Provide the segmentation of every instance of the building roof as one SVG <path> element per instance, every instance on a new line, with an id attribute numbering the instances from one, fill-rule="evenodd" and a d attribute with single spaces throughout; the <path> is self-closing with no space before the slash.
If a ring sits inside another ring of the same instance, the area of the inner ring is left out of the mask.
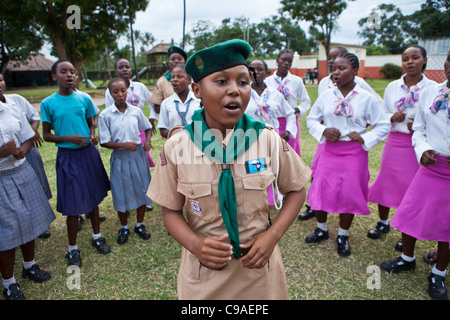
<path id="1" fill-rule="evenodd" d="M 145 55 L 160 54 L 167 54 L 168 50 L 171 46 L 171 44 L 164 43 L 164 41 L 163 41 L 157 45 L 150 50 L 145 53 Z"/>
<path id="2" fill-rule="evenodd" d="M 54 61 L 48 59 L 40 55 L 31 55 L 27 60 L 23 62 L 19 61 L 9 61 L 8 63 L 7 70 L 11 72 L 20 71 L 50 71 Z"/>

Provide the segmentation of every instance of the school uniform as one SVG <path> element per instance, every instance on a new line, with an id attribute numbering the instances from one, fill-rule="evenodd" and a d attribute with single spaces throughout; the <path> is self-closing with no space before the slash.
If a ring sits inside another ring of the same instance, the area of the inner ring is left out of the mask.
<path id="1" fill-rule="evenodd" d="M 151 101 L 152 95 L 148 88 L 143 83 L 139 82 L 134 82 L 130 80 L 129 86 L 127 90 L 127 103 L 128 103 L 143 110 L 145 103 L 149 103 L 150 112 L 149 119 L 153 119 L 158 120 L 158 116 Z M 105 93 L 105 103 L 106 107 L 110 106 L 114 104 L 114 100 L 111 95 L 108 88 Z M 149 152 L 146 152 L 148 163 L 150 167 L 154 167 L 154 162 Z M 144 131 L 140 131 L 141 144 L 145 143 L 146 138 Z"/>
<path id="2" fill-rule="evenodd" d="M 201 108 L 200 104 L 200 100 L 196 98 L 192 90 L 189 90 L 188 96 L 183 104 L 177 93 L 175 93 L 163 101 L 160 107 L 160 115 L 157 127 L 157 129 L 165 129 L 170 130 L 177 126 L 184 126 L 191 123 L 191 118 L 194 111 Z"/>
<path id="3" fill-rule="evenodd" d="M 122 148 L 113 150 L 110 161 L 110 171 L 111 189 L 114 208 L 120 212 L 135 209 L 143 205 L 151 205 L 152 201 L 145 196 L 151 179 L 149 167 L 146 161 L 145 153 L 140 140 L 139 130 L 144 132 L 152 128 L 150 123 L 140 109 L 127 103 L 127 108 L 123 113 L 119 111 L 115 104 L 111 105 L 102 112 L 99 117 L 99 139 L 101 145 L 110 142 L 134 142 L 138 144 L 138 151 L 130 151 Z"/>
<path id="4" fill-rule="evenodd" d="M 27 243 L 35 239 L 49 228 L 51 223 L 55 218 L 54 213 L 32 167 L 30 166 L 25 158 L 18 160 L 11 155 L 0 159 L 0 251 L 6 251 Z M 29 125 L 24 115 L 17 109 L 0 102 L 0 146 L 14 138 L 18 148 L 24 142 L 34 137 L 35 133 Z"/>
<path id="5" fill-rule="evenodd" d="M 390 208 L 398 208 L 414 176 L 419 168 L 418 162 L 416 160 L 413 146 L 411 141 L 412 133 L 408 130 L 407 123 L 412 121 L 410 118 L 414 119 L 417 111 L 417 106 L 421 98 L 421 94 L 424 89 L 437 83 L 423 76 L 422 80 L 416 85 L 408 89 L 404 82 L 405 74 L 399 79 L 392 82 L 387 86 L 384 96 L 384 104 L 387 115 L 391 118 L 394 113 L 398 111 L 404 112 L 406 116 L 404 121 L 391 123 L 389 136 L 384 147 L 380 170 L 377 176 L 369 187 L 369 201 Z"/>
<path id="6" fill-rule="evenodd" d="M 311 105 L 311 101 L 301 78 L 290 73 L 289 71 L 285 78 L 278 77 L 276 71 L 274 74 L 266 78 L 267 85 L 276 88 L 285 98 L 291 107 L 300 111 L 298 118 L 302 118 L 306 115 Z M 300 127 L 297 119 L 296 123 L 297 129 L 297 135 L 295 139 L 289 139 L 288 143 L 293 147 L 296 152 L 300 155 Z M 280 128 L 280 132 L 284 132 L 286 129 L 286 119 L 282 118 L 279 118 Z M 300 100 L 300 104 L 296 105 L 298 100 Z"/>
<path id="7" fill-rule="evenodd" d="M 450 166 L 445 158 L 450 155 L 450 114 L 448 98 L 449 91 L 447 81 L 439 85 L 430 86 L 422 91 L 413 126 L 414 133 L 412 140 L 417 160 L 419 164 L 424 151 L 433 150 L 441 154 L 434 156 L 437 162 L 428 167 L 420 166 L 407 191 L 392 221 L 391 225 L 402 232 L 420 240 L 432 240 L 442 242 L 450 242 L 450 203 L 448 199 L 448 191 L 450 187 Z M 432 108 L 439 99 L 441 99 L 443 109 Z M 444 96 L 445 92 L 447 96 L 446 101 Z"/>
<path id="8" fill-rule="evenodd" d="M 47 122 L 51 124 L 56 136 L 81 135 L 88 139 L 88 145 L 83 147 L 70 142 L 55 143 L 58 148 L 56 163 L 57 181 L 57 211 L 65 215 L 77 215 L 89 213 L 101 203 L 110 189 L 109 180 L 98 151 L 89 141 L 90 131 L 87 120 L 96 114 L 92 101 L 88 97 L 74 91 L 71 95 L 65 96 L 55 93 L 43 100 L 41 104 L 41 112 L 42 122 Z"/>
<path id="9" fill-rule="evenodd" d="M 164 100 L 174 94 L 173 87 L 170 78 L 168 77 L 163 76 L 158 79 L 152 94 L 151 100 L 150 100 L 152 104 L 159 105 L 161 105 Z"/>
<path id="10" fill-rule="evenodd" d="M 325 145 L 319 158 L 313 180 L 308 193 L 308 202 L 312 205 L 310 209 L 336 213 L 347 213 L 363 215 L 371 214 L 367 204 L 368 184 L 370 176 L 368 169 L 368 151 L 378 143 L 384 140 L 389 130 L 389 120 L 374 96 L 355 83 L 353 90 L 344 98 L 338 88 L 329 89 L 319 96 L 312 108 L 307 119 L 307 126 L 311 135 L 320 143 Z M 339 140 L 335 143 L 326 140 L 322 133 L 328 128 L 337 128 L 341 134 Z M 357 132 L 364 141 L 363 145 L 353 141 L 346 135 L 351 132 Z M 367 131 L 367 125 L 373 126 L 373 130 Z"/>
<path id="11" fill-rule="evenodd" d="M 157 203 L 172 210 L 186 210 L 187 223 L 194 232 L 201 237 L 219 236 L 228 232 L 221 214 L 219 187 L 219 180 L 224 170 L 231 170 L 234 182 L 236 199 L 238 232 L 240 243 L 244 243 L 268 229 L 269 207 L 267 188 L 274 182 L 278 168 L 278 188 L 282 194 L 303 189 L 309 178 L 310 170 L 296 153 L 273 130 L 266 127 L 261 132 L 258 138 L 242 155 L 225 165 L 213 160 L 192 141 L 190 134 L 186 129 L 177 130 L 167 141 L 161 153 L 147 195 Z M 213 270 L 203 266 L 193 254 L 183 247 L 180 269 L 178 276 L 178 299 L 287 299 L 287 287 L 284 269 L 278 245 L 277 245 L 268 263 L 261 269 L 250 269 L 242 268 L 238 259 L 234 258 L 221 270 Z M 231 143 L 234 129 L 223 139 L 216 137 L 224 149 Z M 247 119 L 252 119 L 244 114 Z"/>

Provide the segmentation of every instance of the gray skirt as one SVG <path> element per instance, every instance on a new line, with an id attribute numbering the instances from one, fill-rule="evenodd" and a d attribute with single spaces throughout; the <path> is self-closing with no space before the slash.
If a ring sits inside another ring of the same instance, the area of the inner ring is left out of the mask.
<path id="1" fill-rule="evenodd" d="M 138 208 L 144 205 L 149 205 L 153 202 L 145 195 L 151 180 L 150 169 L 143 147 L 140 144 L 137 151 L 131 151 L 124 149 L 114 149 L 111 155 L 110 165 L 111 169 L 110 176 L 112 199 L 115 210 L 122 212 Z"/>
<path id="2" fill-rule="evenodd" d="M 9 170 L 0 171 L 0 251 L 6 251 L 27 243 L 35 239 L 50 227 L 51 222 L 55 219 L 54 213 L 34 171 L 27 161 L 17 167 Z"/>
<path id="3" fill-rule="evenodd" d="M 41 156 L 37 148 L 36 147 L 32 147 L 30 151 L 27 153 L 26 158 L 28 162 L 34 170 L 43 189 L 47 197 L 47 199 L 51 199 L 52 195 L 48 180 L 46 174 Z"/>

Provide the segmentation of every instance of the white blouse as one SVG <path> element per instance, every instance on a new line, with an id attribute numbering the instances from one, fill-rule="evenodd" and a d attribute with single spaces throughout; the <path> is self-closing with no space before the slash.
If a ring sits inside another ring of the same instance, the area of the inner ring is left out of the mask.
<path id="1" fill-rule="evenodd" d="M 4 96 L 6 101 L 5 103 L 14 107 L 18 108 L 24 115 L 28 121 L 29 124 L 33 121 L 41 121 L 40 116 L 38 111 L 23 97 L 17 94 L 5 94 Z"/>
<path id="2" fill-rule="evenodd" d="M 282 93 L 289 104 L 292 108 L 296 108 L 300 110 L 299 118 L 304 117 L 307 113 L 311 106 L 311 102 L 310 98 L 301 78 L 290 73 L 289 71 L 285 78 L 278 77 L 275 71 L 274 74 L 266 78 L 265 81 L 267 85 L 272 87 L 276 89 Z M 280 86 L 284 86 L 286 89 L 284 93 L 279 90 Z M 301 104 L 297 105 L 297 104 L 299 99 Z"/>
<path id="3" fill-rule="evenodd" d="M 415 107 L 406 107 L 403 112 L 406 114 L 404 121 L 400 122 L 395 122 L 391 123 L 391 131 L 398 132 L 407 133 L 411 133 L 408 129 L 407 124 L 412 121 L 414 121 L 410 119 L 414 119 L 416 114 L 418 103 L 420 102 L 422 91 L 426 88 L 433 85 L 437 84 L 436 82 L 429 79 L 424 75 L 423 75 L 422 79 L 416 86 L 412 86 L 409 90 L 418 90 L 418 101 L 414 103 Z M 396 105 L 396 102 L 403 98 L 405 98 L 407 95 L 406 91 L 401 86 L 406 86 L 404 82 L 405 74 L 401 78 L 392 82 L 386 87 L 384 95 L 384 103 L 385 109 L 388 114 L 390 119 L 395 112 L 399 111 Z"/>
<path id="4" fill-rule="evenodd" d="M 266 123 L 274 127 L 274 129 L 279 129 L 279 122 L 277 118 L 286 118 L 286 130 L 290 132 L 291 137 L 295 138 L 297 134 L 297 128 L 296 123 L 297 119 L 293 108 L 288 104 L 283 95 L 274 88 L 266 85 L 266 87 L 260 97 L 255 90 L 252 89 L 251 97 L 245 112 L 248 115 L 258 120 Z M 261 108 L 265 109 L 261 113 Z M 265 118 L 264 114 L 268 115 Z"/>
<path id="5" fill-rule="evenodd" d="M 431 86 L 430 86 L 421 92 L 420 102 L 413 125 L 414 132 L 412 137 L 412 141 L 419 164 L 424 151 L 433 150 L 440 153 L 441 156 L 450 156 L 450 119 L 447 110 L 439 110 L 437 113 L 433 114 L 430 109 L 436 97 L 444 90 L 449 89 L 447 86 L 447 80 L 443 83 Z"/>
<path id="6" fill-rule="evenodd" d="M 189 90 L 188 95 L 184 103 L 183 103 L 176 92 L 171 96 L 163 100 L 160 107 L 160 114 L 157 129 L 165 129 L 170 130 L 177 126 L 183 125 L 182 119 L 180 113 L 186 112 L 185 118 L 186 124 L 190 124 L 192 121 L 191 119 L 194 111 L 200 109 L 200 100 L 196 98 L 192 90 Z"/>
<path id="7" fill-rule="evenodd" d="M 363 148 L 367 151 L 386 138 L 389 132 L 390 124 L 389 119 L 383 111 L 382 107 L 374 96 L 367 91 L 363 89 L 356 83 L 354 88 L 345 98 L 349 100 L 353 115 L 348 117 L 344 115 L 336 115 L 335 113 L 339 99 L 344 99 L 344 97 L 337 87 L 324 91 L 318 98 L 311 109 L 310 113 L 306 120 L 310 133 L 320 144 L 326 140 L 322 133 L 328 128 L 335 128 L 339 130 L 341 134 L 339 141 L 348 141 L 352 140 L 346 135 L 352 132 L 356 132 L 361 135 L 364 142 Z M 370 125 L 373 129 L 368 131 L 366 125 Z M 327 125 L 322 124 L 323 120 Z"/>
<path id="8" fill-rule="evenodd" d="M 29 124 L 25 116 L 19 109 L 0 102 L 0 147 L 14 138 L 15 140 L 16 147 L 20 147 L 22 143 L 34 137 L 35 133 Z M 25 160 L 25 158 L 18 160 L 11 155 L 0 158 L 0 171 L 12 169 L 22 164 Z"/>

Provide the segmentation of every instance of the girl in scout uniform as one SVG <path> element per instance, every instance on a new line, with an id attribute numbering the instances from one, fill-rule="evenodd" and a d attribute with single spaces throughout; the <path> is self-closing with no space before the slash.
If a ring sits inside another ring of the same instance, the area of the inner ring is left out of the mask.
<path id="1" fill-rule="evenodd" d="M 357 57 L 353 54 L 348 53 L 335 60 L 333 77 L 336 82 L 336 87 L 328 90 L 318 97 L 307 118 L 307 125 L 312 136 L 320 143 L 325 143 L 323 150 L 318 160 L 317 167 L 308 194 L 308 201 L 316 214 L 317 226 L 314 233 L 306 237 L 306 243 L 316 243 L 328 239 L 327 218 L 327 212 L 340 213 L 340 225 L 337 240 L 337 250 L 339 255 L 346 256 L 351 254 L 348 233 L 355 214 L 362 215 L 369 215 L 370 211 L 367 206 L 367 198 L 369 177 L 368 162 L 368 151 L 378 143 L 384 140 L 389 130 L 389 121 L 382 108 L 373 95 L 359 86 L 354 79 L 359 69 L 359 62 Z M 367 131 L 367 125 L 373 126 L 373 130 Z"/>
<path id="2" fill-rule="evenodd" d="M 23 262 L 22 277 L 29 278 L 35 282 L 42 282 L 50 279 L 50 274 L 39 268 L 34 259 L 35 239 L 41 234 L 48 229 L 51 223 L 55 218 L 53 211 L 34 171 L 25 158 L 26 153 L 32 148 L 32 140 L 35 135 L 26 118 L 18 108 L 0 102 L 0 231 L 0 271 L 4 288 L 3 292 L 7 300 L 21 300 L 25 299 L 14 277 L 15 248 L 20 247 L 23 255 Z"/>
<path id="3" fill-rule="evenodd" d="M 420 166 L 409 187 L 392 221 L 391 225 L 402 232 L 403 248 L 401 256 L 394 260 L 383 262 L 379 267 L 388 272 L 397 273 L 410 270 L 414 270 L 416 265 L 414 253 L 416 239 L 432 241 L 438 241 L 437 260 L 428 277 L 429 286 L 428 293 L 432 299 L 448 299 L 448 295 L 445 280 L 446 271 L 450 258 L 450 203 L 448 197 L 448 191 L 450 187 L 450 98 L 450 50 L 443 66 L 447 80 L 442 84 L 430 86 L 422 91 L 420 102 L 417 106 L 417 111 L 412 129 L 414 130 L 412 141 L 414 147 L 416 158 Z"/>
<path id="4" fill-rule="evenodd" d="M 283 264 L 277 243 L 295 218 L 305 199 L 305 186 L 311 172 L 301 159 L 272 129 L 244 114 L 251 95 L 250 76 L 246 61 L 252 51 L 248 43 L 240 40 L 230 40 L 195 53 L 186 63 L 186 70 L 193 79 L 192 89 L 197 97 L 202 100 L 204 108 L 195 112 L 192 118 L 193 122 L 183 129 L 173 132 L 164 146 L 147 194 L 162 206 L 164 222 L 170 234 L 183 246 L 180 270 L 178 276 L 178 299 L 287 299 L 287 287 Z M 277 184 L 277 190 L 286 195 L 279 215 L 274 223 L 268 229 L 269 211 L 267 188 L 272 183 Z M 182 214 L 186 207 L 186 220 Z"/>
<path id="5" fill-rule="evenodd" d="M 100 143 L 102 147 L 113 149 L 111 156 L 111 189 L 114 207 L 118 212 L 121 227 L 118 234 L 117 244 L 123 244 L 127 242 L 129 233 L 127 210 L 137 209 L 137 221 L 134 231 L 144 240 L 150 239 L 150 234 L 143 223 L 147 204 L 151 205 L 151 200 L 145 196 L 151 179 L 149 167 L 144 152 L 151 149 L 151 125 L 140 108 L 130 105 L 127 101 L 127 83 L 121 78 L 110 80 L 108 87 L 110 93 L 114 99 L 115 103 L 104 110 L 99 117 L 99 131 Z M 146 139 L 142 146 L 139 131 L 144 132 Z"/>

